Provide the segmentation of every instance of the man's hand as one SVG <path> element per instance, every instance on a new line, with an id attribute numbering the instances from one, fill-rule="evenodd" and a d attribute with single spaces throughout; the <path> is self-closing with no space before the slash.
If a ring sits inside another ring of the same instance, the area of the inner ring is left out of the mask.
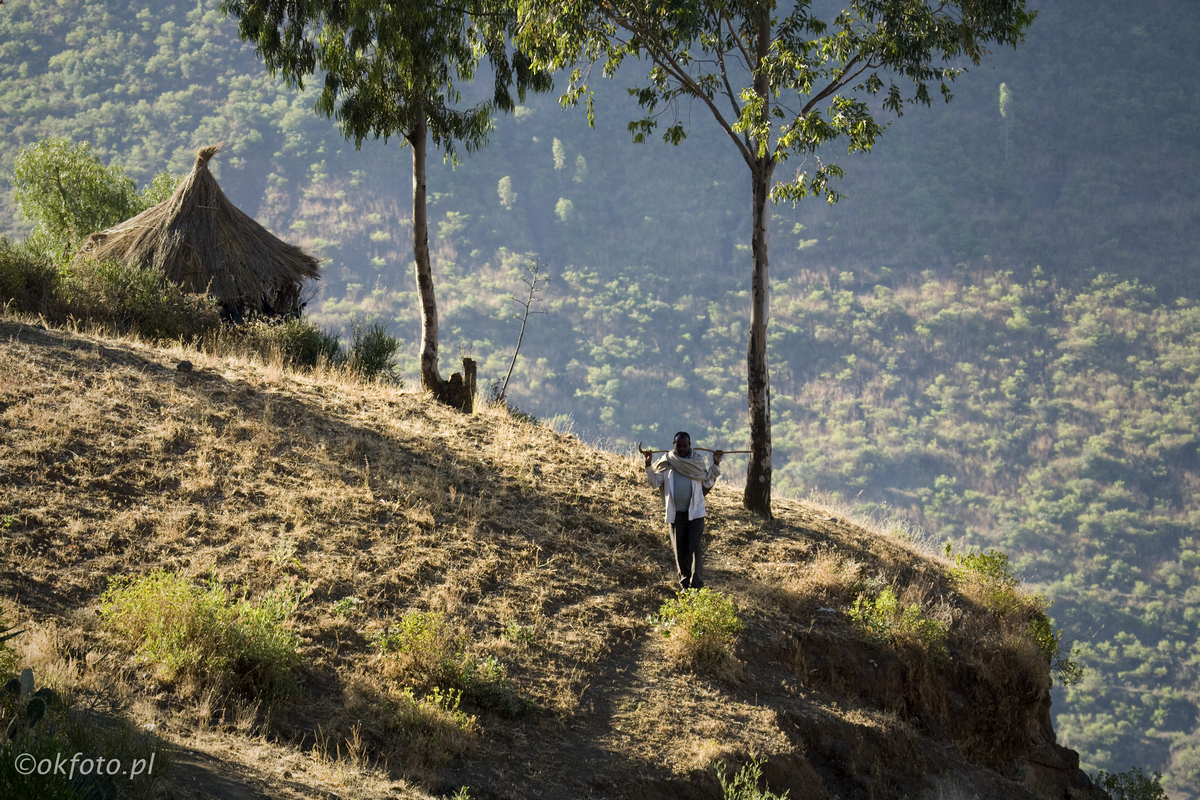
<path id="1" fill-rule="evenodd" d="M 714 465 L 719 465 L 721 460 L 724 455 L 724 451 L 720 450 L 713 451 L 713 461 Z"/>
<path id="2" fill-rule="evenodd" d="M 651 462 L 653 453 L 648 451 L 644 453 L 645 463 L 645 467 L 648 468 L 651 466 Z"/>

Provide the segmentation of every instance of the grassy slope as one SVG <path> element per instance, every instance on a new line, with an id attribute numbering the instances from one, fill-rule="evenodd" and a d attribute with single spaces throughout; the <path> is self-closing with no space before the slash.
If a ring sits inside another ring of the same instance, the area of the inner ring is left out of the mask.
<path id="1" fill-rule="evenodd" d="M 947 583 L 941 563 L 880 528 L 870 532 L 820 507 L 780 500 L 776 520 L 765 524 L 741 512 L 735 491 L 719 486 L 710 497 L 709 585 L 736 598 L 746 621 L 735 659 L 714 673 L 692 673 L 673 662 L 645 619 L 670 595 L 670 558 L 657 501 L 643 485 L 636 462 L 490 409 L 466 418 L 397 388 L 359 385 L 334 375 L 299 375 L 271 366 L 8 322 L 0 322 L 0 510 L 0 598 L 36 627 L 23 652 L 39 674 L 85 691 L 104 684 L 131 700 L 131 713 L 178 747 L 176 775 L 163 786 L 168 796 L 359 796 L 447 794 L 466 784 L 474 797 L 716 796 L 711 760 L 764 755 L 771 785 L 800 797 L 897 797 L 958 788 L 983 797 L 1027 797 L 1009 779 L 1049 685 L 1044 663 Z M 161 685 L 98 628 L 94 610 L 110 576 L 163 569 L 246 588 L 252 596 L 297 579 L 313 586 L 295 624 L 303 638 L 304 688 L 299 698 L 268 713 L 245 700 L 213 698 L 185 687 Z M 539 710 L 513 718 L 474 708 L 478 722 L 461 755 L 442 758 L 400 747 L 368 697 L 391 679 L 365 637 L 411 608 L 443 611 L 469 636 L 473 653 L 499 658 L 518 693 Z M 951 627 L 952 662 L 938 666 L 915 649 L 871 644 L 848 622 L 854 582 L 878 577 Z M 533 627 L 533 643 L 518 644 L 502 636 L 509 622 Z M 331 604 L 348 596 L 362 601 L 349 617 L 333 613 Z M 196 364 L 190 375 L 173 368 L 185 356 Z"/>

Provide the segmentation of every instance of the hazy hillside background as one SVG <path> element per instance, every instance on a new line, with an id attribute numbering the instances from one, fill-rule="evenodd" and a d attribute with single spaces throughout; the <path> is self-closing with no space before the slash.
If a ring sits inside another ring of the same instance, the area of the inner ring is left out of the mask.
<path id="1" fill-rule="evenodd" d="M 953 103 L 913 110 L 895 123 L 868 157 L 844 158 L 843 203 L 776 207 L 772 231 L 773 309 L 771 354 L 778 489 L 785 494 L 833 491 L 865 507 L 901 510 L 937 536 L 973 547 L 1001 546 L 1054 601 L 1054 619 L 1082 648 L 1088 679 L 1056 697 L 1056 728 L 1089 769 L 1159 768 L 1176 798 L 1200 797 L 1200 609 L 1200 282 L 1200 87 L 1200 8 L 1188 0 L 1097 2 L 1044 3 L 1025 46 L 995 56 L 958 82 Z M 490 147 L 456 168 L 430 169 L 435 265 L 446 373 L 462 353 L 479 358 L 483 379 L 502 377 L 518 330 L 512 316 L 523 267 L 536 257 L 548 263 L 547 316 L 532 319 L 509 393 L 519 407 L 542 418 L 570 416 L 578 433 L 622 447 L 641 439 L 661 447 L 674 429 L 688 427 L 698 443 L 745 446 L 744 356 L 749 272 L 749 185 L 744 168 L 701 108 L 680 110 L 693 123 L 682 147 L 628 144 L 628 76 L 600 89 L 597 128 L 547 95 L 498 120 Z M 226 140 L 213 168 L 231 199 L 277 232 L 326 257 L 324 284 L 307 311 L 332 330 L 379 318 L 405 342 L 404 368 L 414 373 L 418 325 L 410 267 L 409 152 L 380 141 L 356 150 L 310 111 L 313 97 L 273 82 L 213 3 L 173 4 L 8 1 L 0 10 L 0 178 L 7 178 L 20 147 L 51 135 L 87 141 L 142 183 L 162 168 L 184 173 L 200 145 Z M 0 230 L 23 236 L 6 183 L 0 201 Z"/>

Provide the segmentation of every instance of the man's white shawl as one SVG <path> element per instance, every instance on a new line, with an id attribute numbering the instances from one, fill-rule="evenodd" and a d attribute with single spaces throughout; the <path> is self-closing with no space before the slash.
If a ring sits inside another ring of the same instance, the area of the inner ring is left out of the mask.
<path id="1" fill-rule="evenodd" d="M 664 457 L 653 465 L 654 472 L 663 473 L 669 470 L 673 470 L 691 479 L 703 481 L 709 477 L 709 469 L 703 456 L 697 451 L 693 450 L 688 458 L 682 458 L 673 451 L 668 451 Z"/>

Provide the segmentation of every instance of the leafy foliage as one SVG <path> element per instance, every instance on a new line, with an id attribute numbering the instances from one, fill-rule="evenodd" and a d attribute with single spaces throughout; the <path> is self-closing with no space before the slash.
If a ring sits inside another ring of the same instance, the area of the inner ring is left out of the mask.
<path id="1" fill-rule="evenodd" d="M 454 633 L 444 615 L 434 612 L 408 611 L 392 626 L 374 632 L 368 636 L 368 641 L 382 655 L 398 654 L 409 659 L 405 678 L 420 688 L 431 688 L 436 685 L 453 686 L 458 683 L 462 673 L 461 666 L 464 644 L 462 637 Z"/>
<path id="2" fill-rule="evenodd" d="M 154 796 L 155 774 L 160 778 L 171 769 L 169 752 L 156 752 L 156 738 L 144 730 L 135 731 L 132 723 L 121 715 L 110 715 L 101 723 L 92 715 L 96 699 L 91 708 L 75 707 L 72 697 L 43 686 L 37 689 L 33 669 L 28 668 L 6 685 L 0 696 L 0 796 L 14 800 L 79 800 L 83 798 L 120 796 L 138 800 Z M 100 768 L 96 755 L 128 765 L 119 776 Z M 64 756 L 73 753 L 73 761 L 66 761 L 67 771 L 54 772 L 54 766 L 64 763 Z M 88 760 L 79 764 L 81 755 Z"/>
<path id="3" fill-rule="evenodd" d="M 1006 554 L 990 548 L 986 553 L 962 553 L 953 555 L 955 566 L 950 573 L 952 581 L 1001 619 L 1023 617 L 1026 621 L 1026 633 L 1033 639 L 1046 663 L 1053 668 L 1061 685 L 1070 686 L 1083 680 L 1084 670 L 1073 657 L 1073 645 L 1062 651 L 1061 641 L 1062 630 L 1055 632 L 1046 612 L 1051 603 L 1042 595 L 1023 592 Z M 947 556 L 951 551 L 951 546 L 946 544 Z"/>
<path id="4" fill-rule="evenodd" d="M 104 167 L 86 142 L 73 145 L 65 139 L 48 139 L 22 150 L 15 160 L 13 172 L 14 198 L 23 216 L 35 226 L 35 236 L 43 237 L 49 245 L 61 247 L 74 244 L 87 235 L 124 221 L 143 210 L 134 182 L 126 176 L 120 166 Z"/>
<path id="5" fill-rule="evenodd" d="M 725 659 L 737 633 L 742 629 L 743 623 L 738 616 L 736 604 L 727 595 L 705 588 L 684 590 L 663 603 L 657 615 L 651 617 L 650 621 L 668 639 L 673 639 L 682 657 L 702 663 L 714 664 Z"/>
<path id="6" fill-rule="evenodd" d="M 120 165 L 104 166 L 86 141 L 73 145 L 64 138 L 49 138 L 21 150 L 14 161 L 13 174 L 14 199 L 25 220 L 34 225 L 33 240 L 40 248 L 65 260 L 85 236 L 120 223 L 170 196 L 178 180 L 164 172 L 159 173 L 139 196 L 135 184 Z"/>
<path id="7" fill-rule="evenodd" d="M 412 610 L 404 613 L 394 625 L 371 633 L 367 639 L 381 656 L 388 657 L 395 666 L 402 682 L 421 691 L 456 691 L 483 707 L 511 714 L 525 710 L 525 704 L 515 694 L 502 663 L 492 656 L 479 657 L 468 652 L 466 638 L 454 631 L 445 615 L 437 612 L 425 612 Z"/>
<path id="8" fill-rule="evenodd" d="M 371 706 L 361 708 L 361 712 L 381 716 L 384 728 L 399 741 L 397 750 L 410 762 L 417 761 L 429 765 L 437 765 L 467 749 L 477 728 L 477 719 L 460 708 L 463 692 L 453 689 L 444 690 L 436 686 L 424 695 L 417 695 L 411 687 L 393 691 L 373 691 L 369 698 L 362 698 L 359 702 L 366 701 Z"/>
<path id="9" fill-rule="evenodd" d="M 57 292 L 59 284 L 58 271 L 51 259 L 27 245 L 16 245 L 4 237 L 0 237 L 0 301 L 20 311 L 38 314 L 52 314 L 57 304 Z"/>
<path id="10" fill-rule="evenodd" d="M 214 581 L 202 590 L 176 574 L 160 571 L 138 578 L 114 578 L 101 599 L 101 614 L 106 627 L 130 643 L 143 663 L 153 666 L 162 680 L 173 682 L 189 680 L 201 685 L 211 685 L 219 691 L 238 690 L 254 695 L 276 698 L 288 695 L 297 689 L 298 639 L 285 625 L 307 593 L 307 589 L 282 587 L 255 600 L 233 598 L 226 589 Z"/>
<path id="11" fill-rule="evenodd" d="M 925 616 L 920 605 L 900 603 L 891 587 L 884 586 L 873 598 L 868 591 L 858 594 L 850 611 L 850 616 L 859 627 L 872 638 L 881 642 L 908 642 L 919 646 L 937 660 L 943 659 L 947 656 L 946 645 L 948 624 Z"/>
<path id="12" fill-rule="evenodd" d="M 355 326 L 353 340 L 350 348 L 349 361 L 351 369 L 365 380 L 373 380 L 381 376 L 395 379 L 392 359 L 399 347 L 400 342 L 386 333 L 386 327 L 383 323 L 375 322 L 365 327 Z"/>
<path id="13" fill-rule="evenodd" d="M 98 261 L 86 257 L 60 271 L 60 294 L 68 313 L 77 318 L 99 323 L 109 323 L 121 330 L 136 331 L 147 338 L 160 340 L 195 339 L 219 326 L 220 319 L 215 300 L 208 296 L 185 292 L 179 285 L 165 279 L 159 271 L 129 265 L 113 260 Z"/>
<path id="14" fill-rule="evenodd" d="M 973 583 L 981 589 L 983 604 L 999 617 L 1008 616 L 1018 611 L 1023 603 L 1018 590 L 1018 580 L 1011 567 L 1007 554 L 992 549 L 984 553 L 962 553 L 953 555 L 955 565 L 950 574 L 953 581 L 961 586 Z M 951 545 L 946 545 L 948 555 Z"/>
<path id="15" fill-rule="evenodd" d="M 767 760 L 755 757 L 740 768 L 732 777 L 727 777 L 724 764 L 718 763 L 715 768 L 718 780 L 721 786 L 723 800 L 786 800 L 789 794 L 786 790 L 781 794 L 775 794 L 765 787 L 759 785 L 762 780 L 762 765 Z"/>
<path id="16" fill-rule="evenodd" d="M 321 363 L 336 364 L 345 360 L 345 355 L 337 337 L 306 320 L 291 316 L 280 319 L 255 319 L 237 333 L 266 356 L 273 350 L 280 354 L 284 363 L 290 366 L 312 368 Z"/>
<path id="17" fill-rule="evenodd" d="M 1161 774 L 1156 772 L 1151 777 L 1144 774 L 1141 768 L 1135 767 L 1125 772 L 1112 774 L 1102 771 L 1095 776 L 1094 781 L 1112 796 L 1113 800 L 1167 800 L 1167 795 L 1161 784 Z"/>
<path id="18" fill-rule="evenodd" d="M 546 87 L 548 78 L 530 71 L 528 61 L 518 51 L 510 61 L 504 40 L 505 9 L 501 4 L 472 3 L 459 7 L 424 2 L 385 7 L 373 2 L 331 4 L 315 0 L 285 3 L 277 0 L 226 0 L 222 10 L 238 19 L 241 38 L 254 43 L 268 69 L 298 86 L 319 68 L 326 76 L 315 110 L 339 121 L 346 136 L 360 146 L 364 140 L 400 134 L 408 138 L 426 126 L 435 145 L 454 159 L 456 143 L 462 142 L 468 151 L 483 144 L 491 127 L 490 114 L 493 106 L 509 111 L 516 105 L 509 92 L 514 78 L 522 96 L 529 85 Z M 461 98 L 456 85 L 473 80 L 482 51 L 497 73 L 494 98 L 461 111 L 452 106 Z"/>

